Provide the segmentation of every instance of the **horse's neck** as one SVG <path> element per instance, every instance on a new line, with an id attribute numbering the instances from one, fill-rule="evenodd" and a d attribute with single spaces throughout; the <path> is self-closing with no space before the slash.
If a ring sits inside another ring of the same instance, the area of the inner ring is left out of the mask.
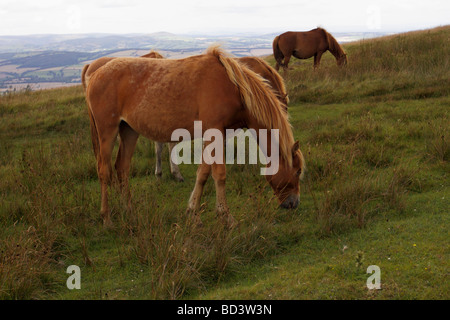
<path id="1" fill-rule="evenodd" d="M 330 46 L 329 50 L 331 54 L 332 53 L 335 58 L 338 59 L 342 56 L 343 52 L 342 51 L 335 48 L 332 49 Z"/>
<path id="2" fill-rule="evenodd" d="M 336 59 L 339 59 L 344 53 L 343 51 L 337 42 L 336 43 L 330 44 L 328 49 L 333 55 Z"/>
<path id="3" fill-rule="evenodd" d="M 270 155 L 271 153 L 272 138 L 271 135 L 271 129 L 263 126 L 253 119 L 250 119 L 252 120 L 246 122 L 247 124 L 248 129 L 252 129 L 255 130 L 256 136 L 256 140 L 258 144 L 265 156 Z M 266 139 L 266 143 L 261 144 L 262 139 Z M 264 135 L 263 137 L 263 133 L 265 133 Z"/>
<path id="4" fill-rule="evenodd" d="M 262 152 L 271 156 L 276 153 L 281 161 L 283 158 L 290 166 L 289 152 L 290 152 L 289 148 L 294 144 L 292 133 L 287 130 L 291 130 L 290 129 L 288 121 L 285 119 L 281 119 L 280 128 L 274 129 L 266 127 L 266 125 L 262 124 L 258 121 L 254 117 L 250 115 L 246 120 L 247 128 L 255 130 L 258 139 L 258 143 L 260 148 Z M 280 112 L 284 112 L 280 107 Z M 284 120 L 287 124 L 282 123 Z M 283 115 L 276 115 L 279 116 L 285 116 Z M 282 127 L 285 125 L 287 127 Z M 265 142 L 263 144 L 260 142 Z"/>

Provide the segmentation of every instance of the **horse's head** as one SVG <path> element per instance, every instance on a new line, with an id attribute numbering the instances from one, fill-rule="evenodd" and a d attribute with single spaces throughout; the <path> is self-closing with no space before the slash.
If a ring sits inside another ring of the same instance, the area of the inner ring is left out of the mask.
<path id="1" fill-rule="evenodd" d="M 164 57 L 160 54 L 157 52 L 152 50 L 152 51 L 149 52 L 149 53 L 142 56 L 140 57 L 145 58 L 149 58 L 164 59 Z"/>
<path id="2" fill-rule="evenodd" d="M 289 167 L 281 158 L 278 172 L 273 175 L 267 175 L 266 178 L 271 186 L 280 203 L 280 207 L 287 209 L 293 209 L 297 208 L 300 200 L 299 181 L 304 172 L 304 160 L 301 152 L 299 148 L 299 143 L 297 140 L 292 148 L 292 167 Z"/>
<path id="3" fill-rule="evenodd" d="M 337 59 L 337 62 L 338 66 L 343 66 L 347 65 L 348 60 L 347 59 L 347 55 L 348 54 L 344 53 Z"/>

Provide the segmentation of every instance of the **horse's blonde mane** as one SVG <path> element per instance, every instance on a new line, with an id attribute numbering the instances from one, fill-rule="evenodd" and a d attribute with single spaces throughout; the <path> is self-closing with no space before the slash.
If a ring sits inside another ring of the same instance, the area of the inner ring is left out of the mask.
<path id="1" fill-rule="evenodd" d="M 274 88 L 274 89 L 278 89 L 280 93 L 286 97 L 287 102 L 289 102 L 289 99 L 287 93 L 286 87 L 284 81 L 284 80 L 279 73 L 274 70 L 266 61 L 260 58 L 254 58 L 260 63 L 268 70 L 273 77 L 275 81 L 275 82 L 278 86 L 278 88 Z"/>
<path id="2" fill-rule="evenodd" d="M 151 50 L 149 53 L 142 56 L 140 57 L 145 58 L 149 58 L 164 59 L 164 57 L 158 52 L 154 50 Z"/>
<path id="3" fill-rule="evenodd" d="M 265 79 L 248 68 L 248 67 L 234 59 L 226 53 L 217 45 L 210 46 L 205 54 L 216 56 L 225 68 L 230 79 L 239 89 L 242 100 L 252 116 L 262 125 L 269 129 L 279 129 L 279 134 L 280 156 L 284 159 L 289 167 L 292 167 L 292 148 L 294 144 L 294 140 L 291 125 L 289 121 L 287 112 L 285 112 L 276 96 Z"/>

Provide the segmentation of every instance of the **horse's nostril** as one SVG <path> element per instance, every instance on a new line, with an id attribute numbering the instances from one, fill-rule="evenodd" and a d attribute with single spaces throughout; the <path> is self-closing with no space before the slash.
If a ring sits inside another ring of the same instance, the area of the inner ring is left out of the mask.
<path id="1" fill-rule="evenodd" d="M 286 198 L 280 205 L 282 208 L 289 209 L 295 209 L 298 207 L 299 201 L 299 196 L 294 194 L 292 194 Z"/>

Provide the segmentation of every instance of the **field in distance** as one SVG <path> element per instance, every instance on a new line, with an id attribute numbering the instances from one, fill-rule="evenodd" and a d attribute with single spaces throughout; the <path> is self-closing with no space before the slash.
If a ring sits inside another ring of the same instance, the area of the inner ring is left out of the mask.
<path id="1" fill-rule="evenodd" d="M 448 235 L 450 198 L 450 143 L 449 139 L 450 71 L 450 26 L 344 44 L 349 61 L 345 68 L 338 68 L 333 55 L 326 53 L 318 70 L 313 70 L 313 61 L 290 60 L 292 68 L 285 76 L 290 102 L 288 110 L 294 134 L 306 159 L 307 171 L 301 185 L 301 201 L 297 210 L 289 211 L 280 209 L 271 189 L 260 174 L 258 165 L 227 165 L 227 198 L 231 212 L 241 225 L 233 230 L 225 229 L 216 217 L 214 183 L 211 178 L 205 186 L 202 209 L 203 229 L 190 229 L 185 211 L 194 184 L 197 166 L 184 164 L 179 167 L 186 181 L 180 184 L 170 175 L 167 149 L 163 153 L 163 174 L 160 181 L 155 176 L 155 152 L 153 143 L 141 137 L 138 141 L 131 168 L 132 212 L 125 212 L 118 189 L 111 189 L 112 229 L 103 228 L 100 212 L 100 189 L 91 141 L 86 102 L 81 86 L 2 95 L 0 102 L 0 299 L 370 299 L 450 299 L 448 275 L 449 259 Z M 70 265 L 81 267 L 81 290 L 69 290 L 66 285 Z M 381 271 L 381 290 L 368 290 L 367 267 L 377 265 Z M 266 60 L 273 65 L 273 56 Z"/>
<path id="2" fill-rule="evenodd" d="M 168 58 L 176 59 L 202 53 L 210 44 L 219 43 L 228 51 L 237 56 L 264 56 L 272 53 L 272 41 L 276 34 L 254 35 L 246 35 L 242 34 L 217 36 L 193 35 L 177 35 L 165 32 L 146 35 L 106 35 L 102 34 L 82 35 L 60 35 L 18 36 L 14 37 L 0 36 L 0 92 L 19 90 L 33 90 L 76 85 L 80 83 L 81 71 L 84 65 L 102 56 L 139 56 L 147 53 L 151 50 L 156 50 Z M 337 33 L 338 40 L 344 42 L 356 39 L 373 37 L 380 34 L 364 33 Z"/>

